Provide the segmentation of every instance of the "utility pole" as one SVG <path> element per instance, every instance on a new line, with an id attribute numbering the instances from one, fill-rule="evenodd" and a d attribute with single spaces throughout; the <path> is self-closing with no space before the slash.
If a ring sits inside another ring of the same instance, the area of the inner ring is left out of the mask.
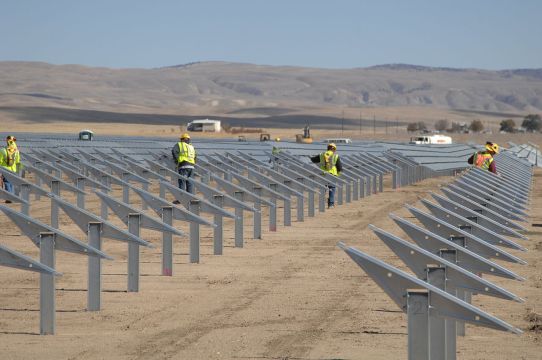
<path id="1" fill-rule="evenodd" d="M 341 131 L 341 136 L 344 136 L 344 110 L 342 110 L 342 116 Z"/>
<path id="2" fill-rule="evenodd" d="M 361 136 L 361 110 L 359 113 L 359 133 Z"/>

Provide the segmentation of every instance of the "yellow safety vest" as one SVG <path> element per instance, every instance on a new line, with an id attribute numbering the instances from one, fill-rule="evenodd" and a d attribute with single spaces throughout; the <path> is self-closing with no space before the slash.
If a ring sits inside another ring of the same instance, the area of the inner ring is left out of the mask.
<path id="1" fill-rule="evenodd" d="M 492 162 L 493 162 L 493 158 L 491 154 L 480 152 L 478 152 L 474 154 L 473 160 L 473 164 L 477 167 L 485 170 L 489 170 L 489 168 Z"/>
<path id="2" fill-rule="evenodd" d="M 194 147 L 190 144 L 184 142 L 180 142 L 178 143 L 179 149 L 179 155 L 177 160 L 178 164 L 180 164 L 185 161 L 191 163 L 191 164 L 195 164 L 195 159 L 196 153 Z"/>
<path id="3" fill-rule="evenodd" d="M 320 168 L 324 173 L 328 173 L 334 175 L 334 176 L 338 176 L 338 172 L 336 166 L 337 161 L 339 156 L 332 151 L 329 150 L 325 152 L 320 154 Z"/>
<path id="4" fill-rule="evenodd" d="M 17 170 L 17 166 L 20 162 L 20 156 L 19 151 L 15 149 L 14 151 L 9 151 L 7 147 L 4 147 L 0 149 L 0 166 L 12 172 L 16 172 Z"/>

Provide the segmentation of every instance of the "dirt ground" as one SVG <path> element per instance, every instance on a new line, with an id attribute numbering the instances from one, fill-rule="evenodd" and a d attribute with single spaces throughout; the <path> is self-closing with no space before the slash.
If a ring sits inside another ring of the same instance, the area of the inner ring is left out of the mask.
<path id="1" fill-rule="evenodd" d="M 188 242 L 186 238 L 175 237 L 173 277 L 161 276 L 161 234 L 143 229 L 142 237 L 158 246 L 154 249 L 142 249 L 140 293 L 126 293 L 127 244 L 105 239 L 103 249 L 116 260 L 103 262 L 103 282 L 102 311 L 86 312 L 86 286 L 87 260 L 82 256 L 57 251 L 57 269 L 64 274 L 57 281 L 57 335 L 39 337 L 39 274 L 0 267 L 0 359 L 358 359 L 405 359 L 407 355 L 406 317 L 378 286 L 335 245 L 340 240 L 403 269 L 404 265 L 366 226 L 372 224 L 399 235 L 403 234 L 387 216 L 390 211 L 410 218 L 402 204 L 414 204 L 430 190 L 436 190 L 451 178 L 435 178 L 395 191 L 388 184 L 383 193 L 341 206 L 301 222 L 296 221 L 294 207 L 292 227 L 284 228 L 280 208 L 278 232 L 267 232 L 268 212 L 263 213 L 263 240 L 252 240 L 252 219 L 245 220 L 245 247 L 233 248 L 233 222 L 225 222 L 225 247 L 223 256 L 212 256 L 212 232 L 202 228 L 201 263 L 188 264 Z M 525 331 L 521 336 L 467 325 L 467 336 L 458 340 L 458 359 L 539 359 L 542 346 L 542 230 L 530 224 L 542 222 L 542 171 L 537 170 L 530 212 L 528 240 L 523 243 L 530 251 L 523 253 L 512 252 L 527 261 L 528 265 L 502 264 L 526 278 L 525 283 L 488 276 L 491 280 L 527 300 L 522 304 L 479 295 L 472 300 L 475 305 Z M 37 258 L 39 250 L 4 217 L 0 215 L 1 243 Z M 49 218 L 49 201 L 43 198 L 32 205 L 30 214 L 46 222 Z M 84 235 L 63 214 L 60 224 L 61 229 L 85 241 Z M 98 203 L 94 196 L 87 201 L 89 209 L 97 211 Z M 119 198 L 122 192 L 118 188 L 113 194 Z M 189 230 L 185 224 L 175 223 L 184 230 Z M 130 195 L 137 207 L 136 195 Z"/>

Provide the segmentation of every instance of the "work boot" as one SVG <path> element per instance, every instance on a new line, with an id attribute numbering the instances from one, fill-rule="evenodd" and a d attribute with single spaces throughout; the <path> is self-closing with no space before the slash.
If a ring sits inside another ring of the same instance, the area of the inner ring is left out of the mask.
<path id="1" fill-rule="evenodd" d="M 328 204 L 328 209 L 335 208 L 335 205 L 333 204 Z"/>

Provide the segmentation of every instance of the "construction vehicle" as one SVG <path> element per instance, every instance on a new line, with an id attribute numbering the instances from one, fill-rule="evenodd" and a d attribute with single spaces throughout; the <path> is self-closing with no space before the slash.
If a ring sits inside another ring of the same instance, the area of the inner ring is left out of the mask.
<path id="1" fill-rule="evenodd" d="M 303 134 L 296 134 L 296 142 L 299 143 L 304 143 L 309 144 L 313 142 L 313 140 L 310 134 L 310 128 L 308 124 L 304 127 Z"/>

